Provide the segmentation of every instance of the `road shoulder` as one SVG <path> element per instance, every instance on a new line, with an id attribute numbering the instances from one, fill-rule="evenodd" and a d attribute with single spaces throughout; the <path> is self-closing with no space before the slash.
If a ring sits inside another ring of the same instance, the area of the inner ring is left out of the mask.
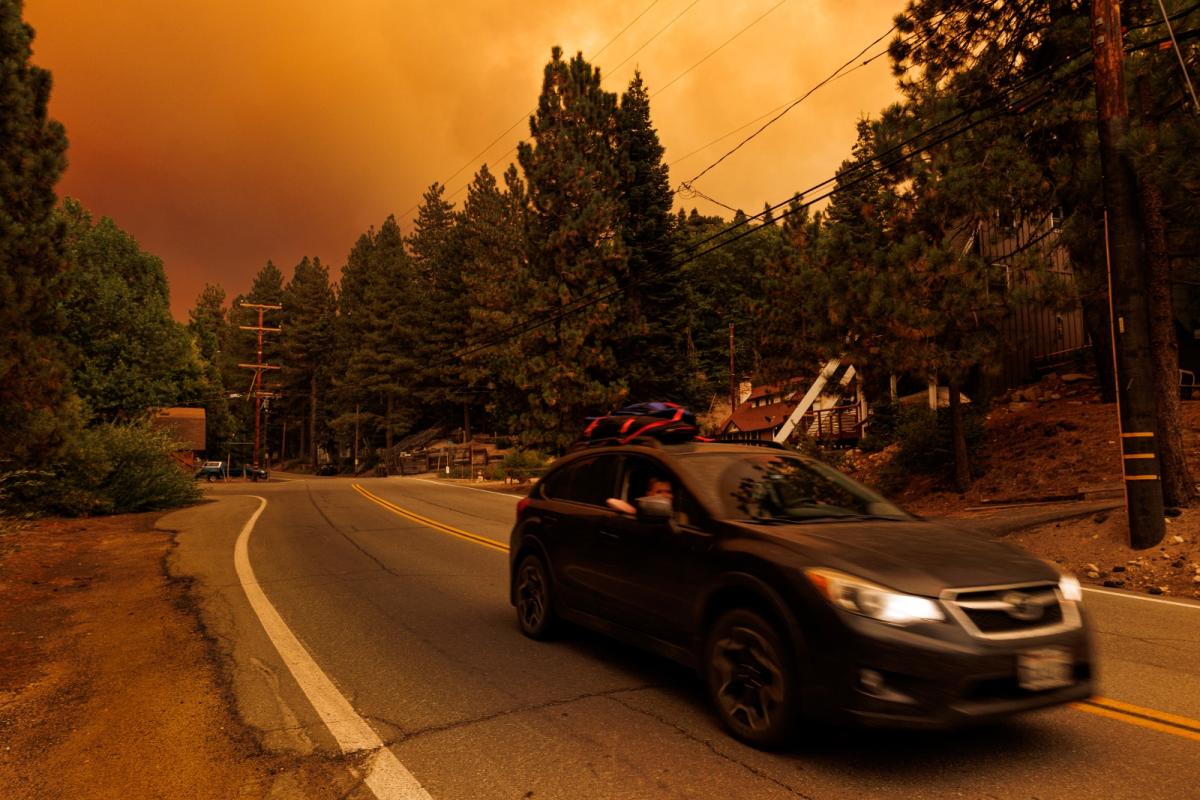
<path id="1" fill-rule="evenodd" d="M 217 645 L 200 624 L 190 582 L 168 575 L 165 566 L 172 544 L 172 534 L 154 528 L 161 513 L 74 520 L 45 520 L 6 536 L 6 555 L 0 566 L 0 781 L 5 798 L 118 798 L 155 797 L 224 799 L 241 796 L 281 798 L 335 798 L 353 791 L 354 777 L 346 764 L 325 756 L 270 752 L 238 718 Z M 213 503 L 183 513 L 211 514 Z"/>

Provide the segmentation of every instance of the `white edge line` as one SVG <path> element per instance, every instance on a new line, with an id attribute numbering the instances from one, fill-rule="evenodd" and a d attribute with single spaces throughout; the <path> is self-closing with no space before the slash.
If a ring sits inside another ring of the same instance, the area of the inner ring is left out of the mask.
<path id="1" fill-rule="evenodd" d="M 1147 597 L 1128 592 L 1115 591 L 1106 589 L 1094 588 L 1084 586 L 1083 591 L 1101 594 L 1128 599 L 1176 606 L 1200 610 L 1200 603 L 1193 603 L 1164 599 L 1153 597 Z"/>
<path id="2" fill-rule="evenodd" d="M 242 528 L 235 545 L 234 562 L 236 573 L 249 602 L 283 661 L 343 752 L 375 751 L 369 761 L 365 783 L 379 800 L 433 800 L 429 794 L 395 756 L 366 721 L 361 718 L 292 632 L 266 596 L 256 579 L 248 555 L 249 537 L 257 521 L 267 506 L 266 498 L 249 495 L 260 502 L 259 506 Z"/>
<path id="3" fill-rule="evenodd" d="M 406 480 L 418 481 L 450 488 L 456 488 L 488 493 L 496 495 L 520 500 L 523 496 L 505 492 L 501 492 L 474 487 L 455 484 L 448 484 L 441 481 L 411 477 L 401 476 L 396 476 Z"/>

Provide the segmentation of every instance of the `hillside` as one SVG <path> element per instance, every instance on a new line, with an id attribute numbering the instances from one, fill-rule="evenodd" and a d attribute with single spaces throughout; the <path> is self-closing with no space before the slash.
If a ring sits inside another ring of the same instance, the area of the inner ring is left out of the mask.
<path id="1" fill-rule="evenodd" d="M 1085 376 L 1049 377 L 1040 384 L 1015 391 L 999 399 L 987 419 L 987 432 L 980 465 L 982 474 L 965 494 L 948 491 L 931 478 L 916 475 L 904 481 L 903 489 L 889 493 L 909 510 L 932 517 L 959 517 L 1009 513 L 1041 503 L 1102 498 L 1124 501 L 1116 405 L 1102 403 L 1093 379 Z M 1137 552 L 1127 546 L 1128 527 L 1124 511 L 1119 508 L 1014 534 L 1012 541 L 1063 566 L 1092 584 L 1187 597 L 1200 597 L 1200 500 L 1194 506 L 1167 517 L 1167 534 L 1161 546 Z M 884 474 L 894 448 L 875 454 L 849 454 L 842 467 L 864 482 L 876 485 Z M 1200 478 L 1200 399 L 1183 403 L 1184 439 L 1193 476 Z"/>

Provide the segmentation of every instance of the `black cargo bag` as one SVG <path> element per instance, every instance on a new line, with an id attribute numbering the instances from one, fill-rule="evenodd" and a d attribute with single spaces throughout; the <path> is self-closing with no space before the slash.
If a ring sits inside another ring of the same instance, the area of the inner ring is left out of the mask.
<path id="1" fill-rule="evenodd" d="M 695 438 L 699 430 L 694 415 L 687 409 L 677 404 L 668 402 L 651 402 L 631 405 L 605 416 L 588 418 L 588 423 L 579 440 L 584 442 L 615 438 L 626 444 L 639 437 L 650 437 L 667 443 L 686 441 Z"/>

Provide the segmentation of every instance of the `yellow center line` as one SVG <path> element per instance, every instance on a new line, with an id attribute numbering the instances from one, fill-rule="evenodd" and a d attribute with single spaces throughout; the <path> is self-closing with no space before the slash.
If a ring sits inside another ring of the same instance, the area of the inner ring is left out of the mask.
<path id="1" fill-rule="evenodd" d="M 1147 708 L 1104 697 L 1094 697 L 1089 700 L 1070 704 L 1076 710 L 1200 742 L 1200 721 Z M 442 523 L 401 507 L 374 494 L 358 484 L 353 484 L 353 488 L 365 498 L 398 515 L 411 521 L 430 528 L 500 552 L 509 552 L 509 547 L 505 544 Z"/>
<path id="2" fill-rule="evenodd" d="M 403 508 L 372 493 L 358 484 L 353 484 L 353 488 L 361 495 L 367 499 L 396 514 L 409 520 L 433 529 L 500 552 L 508 552 L 509 548 L 506 544 L 475 534 L 454 527 L 429 518 Z"/>
<path id="3" fill-rule="evenodd" d="M 1104 697 L 1094 697 L 1087 701 L 1071 704 L 1072 708 L 1084 712 L 1195 741 L 1200 741 L 1200 720 L 1193 719 L 1147 708 Z"/>

